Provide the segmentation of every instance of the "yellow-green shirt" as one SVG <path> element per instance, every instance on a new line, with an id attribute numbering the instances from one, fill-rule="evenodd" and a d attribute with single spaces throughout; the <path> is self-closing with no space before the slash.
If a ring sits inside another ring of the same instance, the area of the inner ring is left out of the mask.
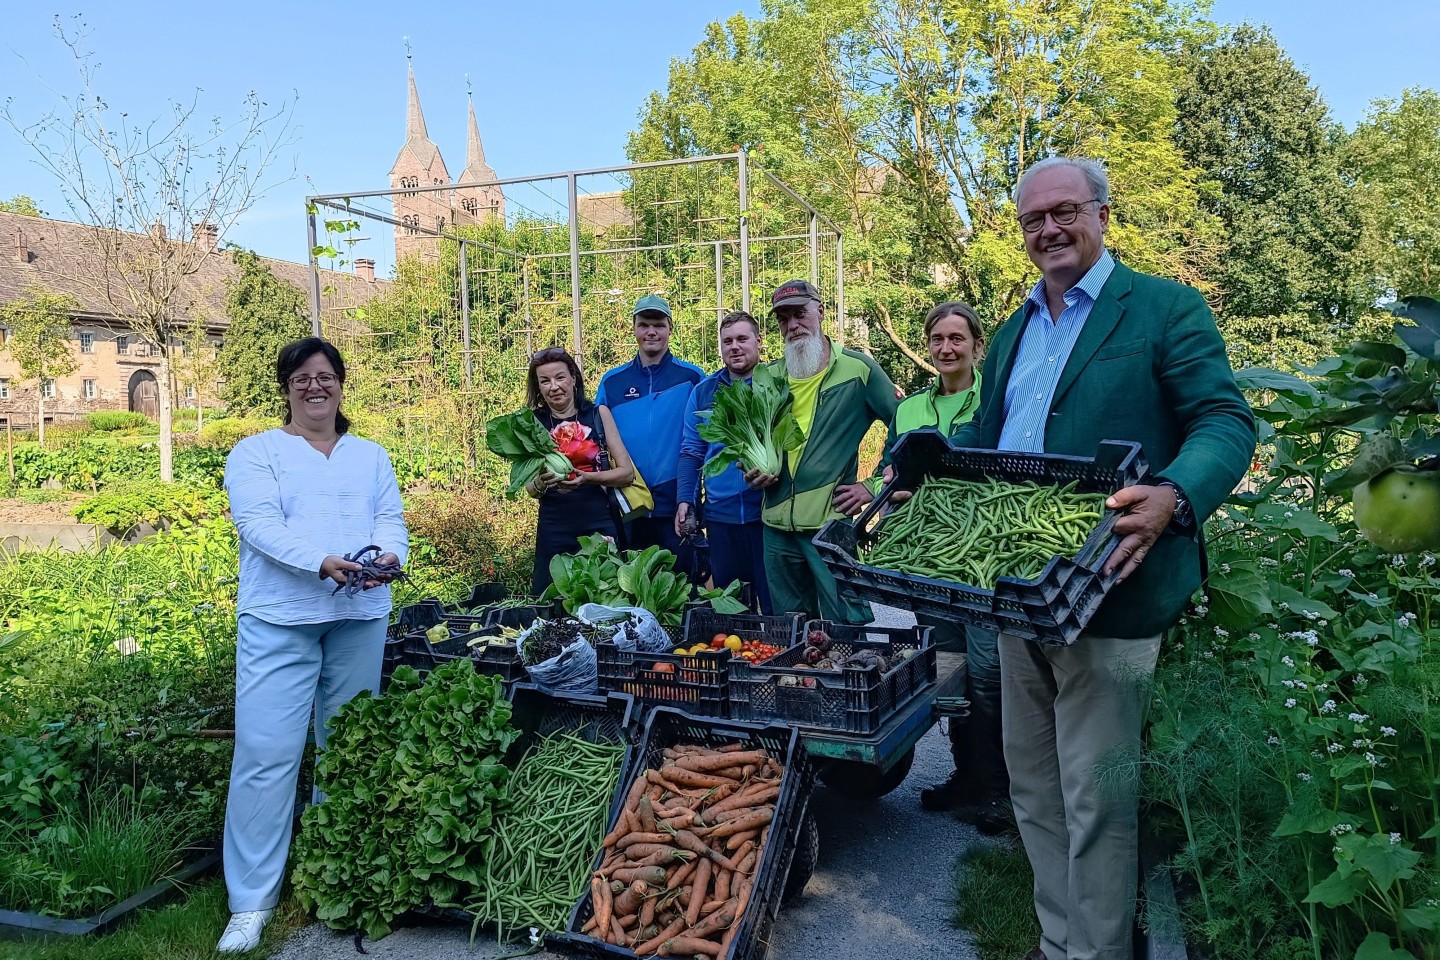
<path id="1" fill-rule="evenodd" d="M 788 378 L 790 389 L 793 399 L 793 413 L 807 441 L 815 416 L 821 384 L 828 370 L 828 366 L 818 373 L 806 379 Z M 793 472 L 806 445 L 802 444 L 797 449 L 787 452 L 788 464 Z"/>

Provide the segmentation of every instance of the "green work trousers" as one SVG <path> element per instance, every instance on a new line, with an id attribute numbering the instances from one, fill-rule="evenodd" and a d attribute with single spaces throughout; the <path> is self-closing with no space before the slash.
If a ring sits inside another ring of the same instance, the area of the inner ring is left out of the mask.
<path id="1" fill-rule="evenodd" d="M 836 581 L 811 542 L 817 531 L 781 531 L 766 525 L 764 529 L 764 553 L 772 608 L 776 613 L 801 612 L 808 619 L 821 618 L 835 622 L 854 624 L 868 624 L 874 616 L 868 603 L 843 597 L 839 594 Z"/>

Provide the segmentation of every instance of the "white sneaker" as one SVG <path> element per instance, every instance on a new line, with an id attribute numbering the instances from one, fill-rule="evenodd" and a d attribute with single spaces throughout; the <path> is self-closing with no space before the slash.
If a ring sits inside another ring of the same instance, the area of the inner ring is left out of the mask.
<path id="1" fill-rule="evenodd" d="M 218 953 L 238 953 L 252 950 L 259 944 L 263 929 L 274 911 L 268 910 L 237 912 L 232 915 L 216 948 Z"/>

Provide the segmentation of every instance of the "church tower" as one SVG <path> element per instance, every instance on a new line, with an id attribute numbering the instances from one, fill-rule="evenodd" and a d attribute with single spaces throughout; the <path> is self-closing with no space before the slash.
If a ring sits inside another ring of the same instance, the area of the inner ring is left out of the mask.
<path id="1" fill-rule="evenodd" d="M 451 184 L 451 179 L 438 147 L 429 138 L 411 65 L 408 70 L 408 97 L 405 141 L 390 172 L 391 189 L 398 189 Z M 397 261 L 411 255 L 431 260 L 439 257 L 439 241 L 434 235 L 419 233 L 417 228 L 443 229 L 449 224 L 453 202 L 453 190 L 442 190 L 417 194 L 395 194 L 393 200 L 394 216 L 406 226 L 395 227 L 395 252 Z"/>
<path id="2" fill-rule="evenodd" d="M 459 208 L 456 219 L 460 223 L 483 223 L 491 218 L 504 218 L 505 202 L 501 188 L 497 185 L 479 187 L 469 186 L 457 188 L 456 192 Z M 483 147 L 478 130 L 472 97 L 469 108 L 466 166 L 458 181 L 463 184 L 492 183 L 497 179 L 495 172 L 486 162 Z"/>

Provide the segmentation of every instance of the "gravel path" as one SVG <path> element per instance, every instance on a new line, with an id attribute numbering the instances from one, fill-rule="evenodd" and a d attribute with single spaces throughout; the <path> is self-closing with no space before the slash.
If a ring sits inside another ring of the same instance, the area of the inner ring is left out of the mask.
<path id="1" fill-rule="evenodd" d="M 819 861 L 802 898 L 783 908 L 770 936 L 770 960 L 803 960 L 842 957 L 846 960 L 891 960 L 905 956 L 942 956 L 957 960 L 977 957 L 969 937 L 949 924 L 955 905 L 954 865 L 959 854 L 972 844 L 994 844 L 949 815 L 921 812 L 919 789 L 948 775 L 948 742 L 937 725 L 919 743 L 913 768 L 902 786 L 875 803 L 856 803 L 818 786 L 812 800 L 821 838 Z M 468 960 L 491 957 L 508 950 L 482 934 L 470 948 L 468 927 L 426 925 L 400 929 L 381 941 L 364 943 L 370 956 L 392 960 Z M 353 937 L 313 924 L 299 931 L 276 955 L 276 960 L 347 960 L 356 956 Z M 913 623 L 913 616 L 901 611 L 877 607 L 877 622 L 891 626 Z M 564 955 L 543 951 L 534 955 L 539 960 L 559 960 Z"/>

